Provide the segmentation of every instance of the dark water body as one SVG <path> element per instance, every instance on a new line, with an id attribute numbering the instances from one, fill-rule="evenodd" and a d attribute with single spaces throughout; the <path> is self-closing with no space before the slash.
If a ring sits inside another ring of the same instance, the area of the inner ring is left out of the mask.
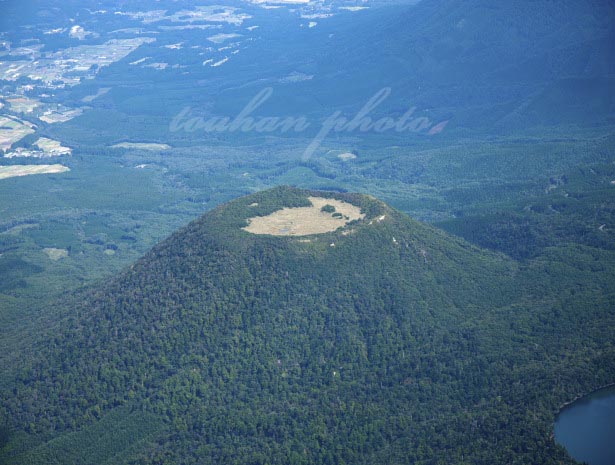
<path id="1" fill-rule="evenodd" d="M 555 441 L 564 446 L 572 457 L 581 462 L 585 462 L 590 465 L 615 465 L 615 385 L 596 392 L 584 397 L 564 408 L 557 417 L 554 428 Z"/>

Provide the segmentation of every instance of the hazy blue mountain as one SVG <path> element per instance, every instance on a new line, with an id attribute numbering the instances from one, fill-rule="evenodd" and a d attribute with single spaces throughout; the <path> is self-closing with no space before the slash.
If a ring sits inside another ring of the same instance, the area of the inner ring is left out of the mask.
<path id="1" fill-rule="evenodd" d="M 212 137 L 201 133 L 168 132 L 170 120 L 189 105 L 197 117 L 235 117 L 261 90 L 272 87 L 273 95 L 253 113 L 263 116 L 307 117 L 312 125 L 298 136 L 314 135 L 322 120 L 336 111 L 350 119 L 382 88 L 390 88 L 390 95 L 370 116 L 399 118 L 415 106 L 414 117 L 428 117 L 432 126 L 448 120 L 447 134 L 504 134 L 541 127 L 592 127 L 612 124 L 615 107 L 613 93 L 615 66 L 615 11 L 611 2 L 578 0 L 555 3 L 544 0 L 533 2 L 517 0 L 501 4 L 480 1 L 424 0 L 418 3 L 366 3 L 370 7 L 359 11 L 343 10 L 347 2 L 269 9 L 239 1 L 228 3 L 247 18 L 239 22 L 207 24 L 210 29 L 188 28 L 176 14 L 198 7 L 197 3 L 161 2 L 158 7 L 167 14 L 150 20 L 133 12 L 153 11 L 148 2 L 131 5 L 116 4 L 104 14 L 94 14 L 95 3 L 86 8 L 70 5 L 36 12 L 42 27 L 57 28 L 76 20 L 96 34 L 86 36 L 79 45 L 132 36 L 147 37 L 156 41 L 142 46 L 129 57 L 101 70 L 95 81 L 85 81 L 78 87 L 58 91 L 57 100 L 75 105 L 102 86 L 112 88 L 109 94 L 91 103 L 95 111 L 68 125 L 67 135 L 79 135 L 78 141 L 92 140 L 109 141 L 158 135 L 183 144 Z M 38 34 L 48 47 L 75 45 L 67 36 Z M 13 2 L 10 17 L 18 22 L 29 16 Z M 29 28 L 17 28 L 19 37 L 31 37 Z"/>
<path id="2" fill-rule="evenodd" d="M 582 126 L 611 122 L 615 109 L 613 93 L 615 66 L 615 10 L 612 3 L 580 0 L 555 3 L 548 1 L 515 1 L 495 4 L 487 1 L 424 0 L 415 6 L 398 6 L 364 11 L 323 21 L 312 30 L 297 32 L 284 28 L 278 34 L 271 49 L 252 48 L 235 65 L 234 72 L 252 77 L 252 71 L 262 77 L 276 73 L 298 71 L 314 78 L 291 86 L 276 86 L 278 110 L 325 113 L 337 109 L 356 112 L 381 87 L 392 87 L 391 97 L 375 112 L 380 115 L 400 115 L 412 106 L 434 120 L 451 119 L 451 126 L 458 125 L 479 131 L 487 128 L 509 130 L 538 125 L 576 124 Z M 263 81 L 257 81 L 239 91 L 232 89 L 219 100 L 222 109 L 237 92 L 240 96 L 239 102 L 245 102 Z M 267 64 L 263 71 L 257 63 Z"/>

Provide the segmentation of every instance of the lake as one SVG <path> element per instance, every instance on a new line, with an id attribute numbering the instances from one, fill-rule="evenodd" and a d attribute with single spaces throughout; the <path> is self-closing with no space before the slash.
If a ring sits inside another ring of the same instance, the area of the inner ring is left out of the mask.
<path id="1" fill-rule="evenodd" d="M 615 465 L 615 386 L 595 392 L 576 401 L 563 409 L 558 415 L 555 423 L 554 432 L 556 442 L 565 447 L 572 457 L 581 462 L 585 462 L 591 465 Z"/>

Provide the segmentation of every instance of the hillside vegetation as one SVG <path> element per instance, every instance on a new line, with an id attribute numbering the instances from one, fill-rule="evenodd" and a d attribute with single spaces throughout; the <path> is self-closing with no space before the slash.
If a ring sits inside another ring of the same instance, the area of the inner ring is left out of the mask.
<path id="1" fill-rule="evenodd" d="M 501 254 L 486 251 L 412 219 L 373 198 L 363 195 L 322 193 L 282 187 L 244 197 L 213 210 L 166 239 L 118 277 L 56 303 L 38 323 L 40 332 L 30 350 L 19 353 L 9 369 L 17 379 L 2 390 L 3 421 L 7 426 L 0 459 L 3 463 L 74 463 L 75 450 L 94 450 L 82 463 L 295 463 L 473 463 L 573 463 L 551 438 L 552 422 L 560 404 L 615 379 L 614 320 L 615 254 L 579 246 L 552 250 L 524 266 Z M 282 208 L 309 206 L 308 196 L 322 196 L 355 204 L 366 217 L 333 232 L 301 238 L 255 235 L 242 230 L 250 216 L 266 216 Z M 135 439 L 128 444 L 112 434 L 118 428 Z M 103 446 L 99 434 L 109 435 Z"/>

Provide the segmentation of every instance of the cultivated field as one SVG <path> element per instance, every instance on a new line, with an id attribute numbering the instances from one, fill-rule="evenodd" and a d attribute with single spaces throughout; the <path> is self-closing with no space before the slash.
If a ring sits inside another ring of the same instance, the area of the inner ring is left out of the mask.
<path id="1" fill-rule="evenodd" d="M 34 132 L 34 126 L 30 123 L 14 118 L 4 116 L 0 116 L 0 150 L 6 150 L 10 148 L 13 143 Z"/>
<path id="2" fill-rule="evenodd" d="M 46 156 L 70 155 L 72 152 L 72 148 L 62 146 L 60 142 L 58 141 L 43 137 L 41 137 L 33 144 L 43 151 Z"/>
<path id="3" fill-rule="evenodd" d="M 0 179 L 37 174 L 52 174 L 65 172 L 71 170 L 67 167 L 59 164 L 55 164 L 51 165 L 22 165 L 0 166 Z"/>
<path id="4" fill-rule="evenodd" d="M 124 142 L 113 145 L 112 144 L 112 148 L 136 149 L 145 150 L 156 151 L 167 150 L 172 147 L 166 144 L 156 143 L 148 143 Z"/>

